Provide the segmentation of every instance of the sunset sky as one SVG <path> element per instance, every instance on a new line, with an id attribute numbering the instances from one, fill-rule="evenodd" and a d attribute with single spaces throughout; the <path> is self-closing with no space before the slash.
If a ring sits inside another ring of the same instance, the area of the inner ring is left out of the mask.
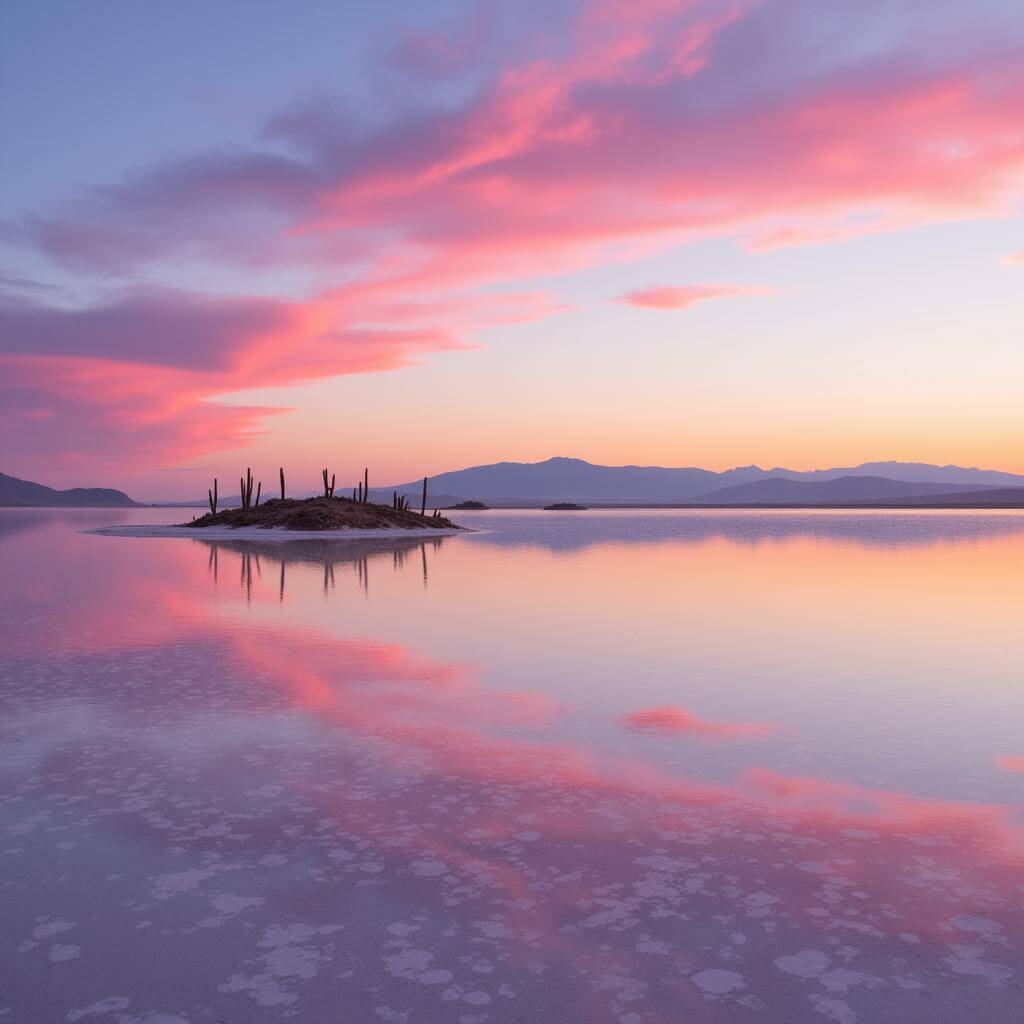
<path id="1" fill-rule="evenodd" d="M 346 483 L 366 464 L 381 485 L 484 462 L 572 455 L 608 464 L 825 467 L 889 458 L 1024 471 L 1024 5 L 1018 0 L 803 0 L 459 2 L 151 3 L 9 3 L 0 14 L 0 470 L 55 486 L 116 485 L 141 498 L 193 497 L 248 464 L 266 481 L 284 464 L 300 488 L 330 465 Z"/>

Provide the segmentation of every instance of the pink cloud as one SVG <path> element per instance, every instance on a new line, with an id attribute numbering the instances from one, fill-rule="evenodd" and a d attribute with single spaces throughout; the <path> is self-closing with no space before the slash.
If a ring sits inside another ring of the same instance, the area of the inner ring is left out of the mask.
<path id="1" fill-rule="evenodd" d="M 1020 773 L 1024 773 L 1024 756 L 1001 756 L 996 759 L 997 765 L 1005 771 Z"/>
<path id="2" fill-rule="evenodd" d="M 722 740 L 742 738 L 766 734 L 774 730 L 773 726 L 761 723 L 721 723 L 702 720 L 685 709 L 674 706 L 667 706 L 632 713 L 623 717 L 624 724 L 633 729 L 647 732 L 673 734 L 684 734 L 707 740 Z"/>
<path id="3" fill-rule="evenodd" d="M 902 39 L 889 57 L 851 72 L 839 59 L 832 68 L 825 54 L 814 76 L 797 67 L 780 69 L 772 47 L 737 54 L 758 22 L 741 4 L 711 19 L 701 4 L 661 3 L 620 8 L 593 2 L 581 8 L 566 59 L 514 57 L 491 84 L 458 108 L 426 110 L 359 136 L 347 112 L 325 99 L 268 119 L 266 137 L 293 146 L 297 156 L 253 152 L 178 160 L 96 191 L 25 226 L 38 245 L 58 259 L 128 262 L 195 247 L 246 263 L 259 258 L 336 265 L 346 257 L 393 256 L 397 247 L 436 268 L 458 262 L 460 282 L 499 275 L 540 255 L 570 258 L 577 247 L 584 262 L 602 257 L 601 246 L 651 235 L 697 236 L 738 230 L 769 231 L 773 239 L 814 237 L 814 224 L 792 223 L 870 209 L 873 224 L 911 217 L 922 220 L 997 207 L 1011 194 L 1024 145 L 1009 129 L 1024 88 L 1024 72 L 996 52 L 990 65 L 914 64 L 912 39 Z M 796 33 L 809 31 L 789 4 L 774 5 Z M 774 88 L 764 88 L 763 76 L 771 70 Z"/>
<path id="4" fill-rule="evenodd" d="M 0 306 L 0 366 L 5 380 L 0 387 L 0 423 L 8 458 L 30 462 L 43 454 L 69 465 L 88 454 L 93 462 L 103 453 L 115 465 L 155 465 L 249 444 L 265 430 L 264 417 L 287 410 L 225 403 L 218 397 L 243 388 L 282 385 L 340 375 L 389 371 L 408 366 L 433 353 L 469 347 L 465 338 L 483 327 L 532 319 L 564 308 L 542 293 L 508 293 L 496 296 L 410 296 L 370 287 L 335 290 L 304 302 L 263 299 L 210 298 L 163 291 L 135 291 L 96 307 L 70 309 L 15 302 Z"/>
<path id="5" fill-rule="evenodd" d="M 652 287 L 645 289 L 630 291 L 621 296 L 620 301 L 632 305 L 646 308 L 664 310 L 689 308 L 701 302 L 717 299 L 745 295 L 764 294 L 764 290 L 731 285 L 701 284 L 695 285 Z"/>
<path id="6" fill-rule="evenodd" d="M 1005 263 L 1013 265 L 1024 265 L 1024 250 L 1020 250 L 1009 255 L 1005 258 Z"/>
<path id="7" fill-rule="evenodd" d="M 326 297 L 317 302 L 293 303 L 270 300 L 218 300 L 165 293 L 137 293 L 99 307 L 71 310 L 12 304 L 0 308 L 0 363 L 4 378 L 0 417 L 8 457 L 30 459 L 45 454 L 70 465 L 85 454 L 108 453 L 115 463 L 157 464 L 250 443 L 262 430 L 264 417 L 280 410 L 223 403 L 216 397 L 243 387 L 288 383 L 332 375 L 390 370 L 408 365 L 427 353 L 460 347 L 452 328 L 416 326 L 418 316 L 391 309 L 387 327 L 356 327 L 342 297 Z M 455 308 L 450 325 L 473 321 L 473 308 Z M 433 321 L 444 320 L 444 308 L 432 309 Z M 521 314 L 530 303 L 523 298 Z"/>
<path id="8" fill-rule="evenodd" d="M 954 3 L 934 6 L 927 37 L 913 18 L 839 6 L 825 14 L 786 0 L 728 5 L 652 0 L 627 5 L 590 0 L 558 39 L 519 45 L 456 104 L 447 92 L 432 106 L 428 83 L 463 68 L 476 30 L 412 39 L 395 53 L 424 78 L 422 103 L 360 128 L 337 102 L 324 98 L 275 113 L 249 148 L 170 160 L 22 220 L 19 237 L 59 264 L 133 275 L 175 265 L 303 270 L 315 283 L 296 301 L 128 298 L 83 309 L 15 308 L 3 358 L 27 392 L 5 413 L 7 429 L 39 448 L 26 416 L 48 411 L 66 426 L 65 457 L 113 429 L 148 431 L 147 459 L 163 444 L 167 457 L 196 454 L 219 435 L 211 423 L 228 418 L 233 441 L 254 431 L 262 412 L 215 405 L 214 397 L 247 388 L 399 367 L 434 351 L 467 346 L 490 321 L 479 288 L 615 260 L 704 237 L 732 235 L 754 250 L 1010 212 L 1024 167 L 1019 111 L 1024 107 L 1024 73 L 1013 25 L 964 28 Z M 736 285 L 692 285 L 630 292 L 622 301 L 665 310 L 745 292 Z M 501 301 L 510 320 L 547 316 L 558 303 L 531 298 Z M 161 391 L 122 384 L 122 371 L 157 365 Z M 844 40 L 871 40 L 867 56 Z"/>

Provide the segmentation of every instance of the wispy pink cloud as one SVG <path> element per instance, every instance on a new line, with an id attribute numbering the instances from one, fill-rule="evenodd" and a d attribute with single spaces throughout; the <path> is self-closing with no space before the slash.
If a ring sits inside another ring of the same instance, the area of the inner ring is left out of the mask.
<path id="1" fill-rule="evenodd" d="M 633 729 L 646 732 L 670 734 L 683 734 L 707 740 L 723 740 L 744 738 L 762 735 L 773 731 L 774 727 L 763 723 L 727 723 L 713 722 L 701 719 L 685 709 L 677 706 L 666 706 L 635 712 L 624 716 L 623 723 Z"/>
<path id="2" fill-rule="evenodd" d="M 0 425 L 8 456 L 29 457 L 48 455 L 60 463 L 73 464 L 85 453 L 105 453 L 117 464 L 157 465 L 246 444 L 260 434 L 265 416 L 286 410 L 224 403 L 218 397 L 239 389 L 288 384 L 338 375 L 393 370 L 415 363 L 427 354 L 467 347 L 460 336 L 485 326 L 545 315 L 557 308 L 544 294 L 508 294 L 485 301 L 477 297 L 412 301 L 384 292 L 379 296 L 342 290 L 306 302 L 200 297 L 163 291 L 133 292 L 91 309 L 55 309 L 31 303 L 0 304 L 0 363 L 4 380 L 0 388 Z"/>
<path id="3" fill-rule="evenodd" d="M 1020 250 L 1009 255 L 1005 258 L 1005 263 L 1013 265 L 1024 265 L 1024 250 Z"/>
<path id="4" fill-rule="evenodd" d="M 1001 756 L 996 759 L 997 765 L 1005 771 L 1020 773 L 1024 773 L 1024 756 Z"/>
<path id="5" fill-rule="evenodd" d="M 746 295 L 766 294 L 768 290 L 735 285 L 719 284 L 696 284 L 677 286 L 657 286 L 644 289 L 629 291 L 620 297 L 620 302 L 640 307 L 662 310 L 675 310 L 689 308 L 699 303 L 711 300 Z"/>

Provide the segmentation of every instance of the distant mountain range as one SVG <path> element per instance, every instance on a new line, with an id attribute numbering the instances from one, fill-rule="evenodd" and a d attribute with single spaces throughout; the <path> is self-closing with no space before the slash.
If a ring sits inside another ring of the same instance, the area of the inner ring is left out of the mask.
<path id="1" fill-rule="evenodd" d="M 749 503 L 795 503 L 799 504 L 842 503 L 870 500 L 922 498 L 959 492 L 970 492 L 977 489 L 977 485 L 963 484 L 955 485 L 948 482 L 912 482 L 882 477 L 849 475 L 830 479 L 808 480 L 774 477 L 718 489 L 692 499 L 698 503 L 744 504 Z"/>
<path id="2" fill-rule="evenodd" d="M 60 490 L 0 473 L 0 506 L 12 507 L 128 507 L 138 505 L 128 495 L 118 490 L 103 488 L 75 488 Z"/>
<path id="3" fill-rule="evenodd" d="M 766 470 L 756 466 L 742 467 L 719 473 L 703 469 L 627 466 L 617 467 L 599 466 L 579 459 L 559 457 L 536 463 L 504 462 L 440 474 L 430 479 L 430 490 L 458 500 L 478 499 L 493 505 L 531 506 L 563 501 L 597 504 L 733 504 L 782 503 L 818 504 L 922 498 L 971 490 L 1024 486 L 1024 475 L 954 466 L 936 466 L 917 463 L 875 462 L 853 467 L 800 472 L 781 468 Z M 388 488 L 413 497 L 419 493 L 421 480 Z"/>
<path id="4" fill-rule="evenodd" d="M 603 505 L 842 505 L 873 504 L 915 506 L 939 504 L 964 506 L 1024 504 L 1024 475 L 965 467 L 889 462 L 803 472 L 779 468 L 742 467 L 719 473 L 703 469 L 596 465 L 579 459 L 559 457 L 536 463 L 503 462 L 443 473 L 429 479 L 428 507 L 446 507 L 464 500 L 481 500 L 491 506 L 537 507 L 557 502 Z M 139 504 L 121 491 L 103 488 L 77 488 L 61 490 L 0 474 L 0 505 L 69 507 L 76 506 L 127 507 Z M 371 500 L 389 504 L 395 489 L 418 507 L 423 480 L 371 490 Z M 160 504 L 182 507 L 206 507 L 206 498 Z M 220 507 L 238 506 L 241 498 L 221 497 Z M 294 492 L 297 498 L 320 492 L 311 490 Z"/>

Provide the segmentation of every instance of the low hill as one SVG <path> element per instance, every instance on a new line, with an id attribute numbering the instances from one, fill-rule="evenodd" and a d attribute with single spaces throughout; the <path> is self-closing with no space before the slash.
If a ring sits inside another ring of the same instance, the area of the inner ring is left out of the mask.
<path id="1" fill-rule="evenodd" d="M 872 476 L 905 481 L 913 483 L 947 483 L 951 485 L 950 490 L 959 485 L 971 485 L 978 489 L 1008 486 L 1024 486 L 1024 476 L 1008 472 L 950 465 L 940 466 L 931 464 L 889 461 L 864 463 L 854 467 L 824 469 L 799 472 L 785 469 L 771 469 L 766 476 L 785 476 L 789 478 L 807 481 L 825 480 L 848 476 Z"/>
<path id="2" fill-rule="evenodd" d="M 895 507 L 992 508 L 1024 508 L 1024 487 L 1001 487 L 992 489 L 957 491 L 927 496 L 921 495 L 906 497 L 879 504 Z"/>
<path id="3" fill-rule="evenodd" d="M 75 488 L 60 490 L 0 473 L 0 505 L 19 507 L 131 507 L 139 504 L 122 491 L 105 488 Z"/>
<path id="4" fill-rule="evenodd" d="M 920 498 L 974 490 L 970 485 L 953 485 L 941 483 L 915 483 L 881 477 L 852 475 L 831 479 L 808 482 L 776 477 L 715 490 L 694 499 L 695 504 L 743 504 L 788 503 L 801 504 L 867 502 L 897 499 Z"/>

